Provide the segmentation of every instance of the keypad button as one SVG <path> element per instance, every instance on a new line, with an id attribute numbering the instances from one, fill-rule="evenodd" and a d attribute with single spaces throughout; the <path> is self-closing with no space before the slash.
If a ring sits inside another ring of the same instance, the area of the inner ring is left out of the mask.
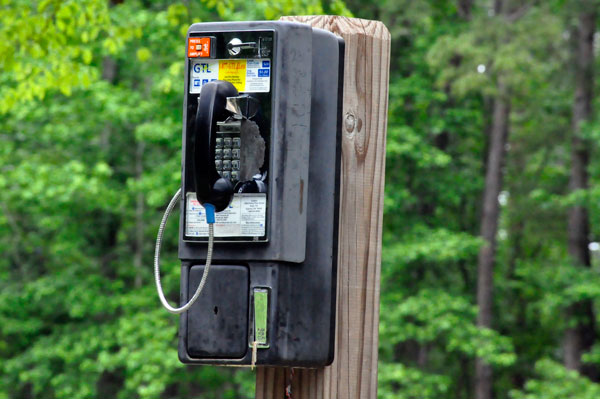
<path id="1" fill-rule="evenodd" d="M 220 160 L 215 160 L 215 165 L 217 169 L 221 169 L 222 167 L 222 161 Z"/>
<path id="2" fill-rule="evenodd" d="M 223 151 L 222 149 L 215 149 L 215 159 L 222 159 Z"/>
<path id="3" fill-rule="evenodd" d="M 231 147 L 232 143 L 232 139 L 230 138 L 224 138 L 224 146 L 227 147 Z"/>
<path id="4" fill-rule="evenodd" d="M 223 178 L 230 179 L 231 175 L 230 176 L 230 171 L 223 171 L 221 175 L 222 175 Z"/>
<path id="5" fill-rule="evenodd" d="M 226 159 L 231 159 L 231 149 L 226 148 L 224 149 L 223 150 L 223 158 Z"/>
<path id="6" fill-rule="evenodd" d="M 240 161 L 238 160 L 232 160 L 231 163 L 232 170 L 239 170 L 240 168 Z"/>
<path id="7" fill-rule="evenodd" d="M 222 148 L 223 146 L 223 139 L 221 138 L 216 138 L 216 148 Z"/>
<path id="8" fill-rule="evenodd" d="M 232 158 L 235 159 L 240 159 L 240 149 L 233 149 L 232 152 Z"/>
<path id="9" fill-rule="evenodd" d="M 241 146 L 241 139 L 239 138 L 233 138 L 233 147 L 236 148 L 240 148 Z"/>
<path id="10" fill-rule="evenodd" d="M 231 168 L 231 161 L 229 160 L 224 160 L 223 163 L 223 169 L 226 170 L 230 170 Z"/>
<path id="11" fill-rule="evenodd" d="M 238 180 L 239 172 L 237 171 L 232 171 L 231 174 L 231 179 L 236 181 Z"/>

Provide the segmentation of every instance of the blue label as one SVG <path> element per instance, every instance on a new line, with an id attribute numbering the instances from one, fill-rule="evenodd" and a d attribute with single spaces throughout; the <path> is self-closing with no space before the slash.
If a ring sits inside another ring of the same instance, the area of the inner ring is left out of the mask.
<path id="1" fill-rule="evenodd" d="M 201 73 L 211 73 L 213 72 L 209 69 L 210 67 L 211 66 L 207 63 L 198 63 L 200 64 L 195 64 L 193 65 L 193 69 L 194 73 L 200 74 Z"/>
<path id="2" fill-rule="evenodd" d="M 200 79 L 194 79 L 193 85 L 196 87 L 199 87 L 200 85 Z"/>
<path id="3" fill-rule="evenodd" d="M 270 75 L 270 70 L 268 69 L 259 69 L 258 72 L 258 77 L 269 77 Z"/>
<path id="4" fill-rule="evenodd" d="M 265 68 L 269 68 L 270 66 L 270 62 L 269 60 L 266 60 L 262 61 L 262 67 Z"/>

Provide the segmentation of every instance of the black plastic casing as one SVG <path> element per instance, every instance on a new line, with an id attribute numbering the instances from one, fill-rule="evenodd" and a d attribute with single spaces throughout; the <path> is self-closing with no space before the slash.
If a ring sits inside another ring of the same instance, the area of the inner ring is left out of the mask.
<path id="1" fill-rule="evenodd" d="M 188 37 L 205 33 L 222 43 L 218 35 L 229 37 L 254 31 L 272 31 L 274 38 L 271 72 L 271 110 L 268 201 L 267 206 L 267 239 L 263 242 L 215 242 L 213 263 L 205 290 L 190 310 L 180 316 L 179 357 L 183 363 L 244 366 L 251 365 L 253 332 L 253 293 L 255 288 L 268 290 L 269 296 L 267 327 L 268 347 L 257 349 L 257 366 L 319 367 L 331 364 L 334 358 L 340 164 L 344 41 L 332 33 L 297 23 L 279 22 L 238 22 L 193 24 L 188 31 Z M 199 283 L 206 257 L 207 243 L 187 240 L 184 234 L 184 214 L 182 210 L 180 225 L 179 256 L 181 260 L 181 303 L 187 302 Z M 186 62 L 186 93 L 184 100 L 182 183 L 184 190 L 190 190 L 193 167 L 189 158 L 190 132 L 187 116 L 192 106 L 189 93 L 189 63 Z M 180 206 L 184 210 L 185 195 Z"/>

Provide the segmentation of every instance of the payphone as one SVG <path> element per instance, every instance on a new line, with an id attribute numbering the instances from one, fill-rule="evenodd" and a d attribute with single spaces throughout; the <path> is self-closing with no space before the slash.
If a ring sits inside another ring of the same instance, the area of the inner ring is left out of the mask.
<path id="1" fill-rule="evenodd" d="M 342 92 L 344 41 L 332 33 L 301 24 L 288 22 L 195 23 L 188 29 L 183 117 L 182 186 L 169 205 L 161 223 L 155 256 L 155 276 L 161 302 L 173 313 L 180 313 L 179 356 L 181 362 L 195 364 L 318 367 L 332 363 L 334 350 Z M 181 308 L 170 306 L 162 293 L 159 269 L 160 245 L 166 219 L 178 202 L 181 208 L 180 221 L 179 256 L 181 260 Z"/>

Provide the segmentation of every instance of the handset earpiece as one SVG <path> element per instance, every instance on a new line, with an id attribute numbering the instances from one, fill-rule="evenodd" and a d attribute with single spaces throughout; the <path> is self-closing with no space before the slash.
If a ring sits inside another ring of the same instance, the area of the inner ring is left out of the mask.
<path id="1" fill-rule="evenodd" d="M 231 82 L 217 80 L 203 85 L 199 96 L 194 128 L 194 170 L 196 190 L 196 197 L 201 204 L 211 203 L 217 212 L 224 210 L 229 204 L 233 196 L 234 188 L 230 180 L 220 176 L 215 165 L 215 134 L 217 127 L 217 122 L 225 120 L 232 113 L 226 109 L 227 97 L 236 97 L 239 93 Z"/>

